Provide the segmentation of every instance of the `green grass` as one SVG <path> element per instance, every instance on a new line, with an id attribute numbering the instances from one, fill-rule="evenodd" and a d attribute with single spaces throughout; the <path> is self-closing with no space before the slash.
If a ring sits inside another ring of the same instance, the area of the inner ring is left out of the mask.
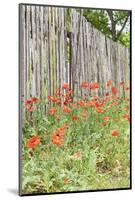
<path id="1" fill-rule="evenodd" d="M 41 193 L 62 192 L 71 191 L 92 190 L 105 189 L 126 188 L 130 188 L 130 133 L 129 129 L 130 127 L 129 120 L 128 120 L 122 116 L 128 113 L 127 108 L 130 102 L 123 98 L 111 98 L 102 107 L 103 113 L 96 113 L 96 107 L 91 108 L 88 104 L 86 106 L 82 107 L 76 104 L 77 108 L 72 108 L 69 103 L 68 106 L 71 110 L 71 113 L 64 113 L 61 107 L 54 104 L 57 109 L 57 114 L 45 116 L 41 114 L 39 107 L 45 103 L 41 102 L 35 104 L 35 108 L 31 114 L 28 113 L 28 119 L 25 123 L 23 130 L 22 169 L 22 194 L 35 193 Z M 52 142 L 52 136 L 54 131 L 64 125 L 65 123 L 68 127 L 64 129 L 64 134 L 62 137 L 62 145 L 57 145 Z M 40 143 L 33 148 L 27 148 L 28 139 L 37 134 L 40 138 Z M 116 130 L 120 133 L 116 136 L 112 136 L 112 130 Z M 79 117 L 77 121 L 73 121 L 72 118 L 74 115 Z M 108 122 L 105 122 L 104 117 L 109 117 Z M 81 116 L 85 112 L 88 116 Z M 76 152 L 80 152 L 78 156 L 76 156 Z M 103 99 L 98 100 L 102 101 Z"/>

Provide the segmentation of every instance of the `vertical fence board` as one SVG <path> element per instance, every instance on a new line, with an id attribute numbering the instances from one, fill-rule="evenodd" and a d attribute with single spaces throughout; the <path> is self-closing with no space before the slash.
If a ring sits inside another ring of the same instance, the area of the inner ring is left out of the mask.
<path id="1" fill-rule="evenodd" d="M 71 9 L 70 20 L 70 25 L 69 36 L 67 39 L 67 31 L 66 22 L 67 10 L 66 8 L 34 6 L 21 5 L 21 34 L 20 34 L 22 41 L 20 54 L 21 62 L 21 86 L 22 102 L 28 99 L 32 96 L 36 96 L 44 100 L 50 95 L 55 95 L 56 89 L 60 87 L 62 90 L 62 87 L 65 82 L 70 83 L 71 87 L 77 96 L 76 100 L 82 96 L 87 95 L 86 90 L 82 89 L 80 93 L 79 93 L 81 81 L 94 82 L 99 82 L 100 87 L 99 92 L 95 91 L 89 91 L 90 95 L 105 95 L 109 90 L 103 86 L 105 86 L 106 81 L 111 80 L 118 89 L 118 94 L 121 96 L 125 96 L 125 89 L 129 84 L 130 73 L 129 58 L 129 50 L 120 44 L 115 42 L 108 38 L 90 24 L 82 15 L 82 9 L 79 14 L 75 9 Z M 68 59 L 67 46 L 69 46 L 70 52 L 70 62 Z M 125 85 L 120 88 L 120 81 L 124 81 Z M 44 110 L 46 113 L 47 108 L 46 104 Z M 25 107 L 22 106 L 23 112 L 25 112 Z"/>

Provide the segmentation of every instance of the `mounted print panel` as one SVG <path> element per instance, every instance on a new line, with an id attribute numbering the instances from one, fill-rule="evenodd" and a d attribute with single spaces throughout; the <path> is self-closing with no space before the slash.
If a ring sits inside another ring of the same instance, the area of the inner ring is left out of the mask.
<path id="1" fill-rule="evenodd" d="M 19 133 L 20 149 L 20 156 L 19 160 L 20 176 L 19 191 L 20 195 L 27 195 L 90 191 L 127 189 L 131 189 L 131 141 L 130 130 L 131 126 L 130 113 L 130 88 L 131 82 L 130 78 L 131 68 L 131 32 L 131 11 L 125 10 L 82 8 L 43 5 L 25 4 L 19 4 L 19 60 L 20 82 L 19 87 L 20 115 L 20 129 Z"/>

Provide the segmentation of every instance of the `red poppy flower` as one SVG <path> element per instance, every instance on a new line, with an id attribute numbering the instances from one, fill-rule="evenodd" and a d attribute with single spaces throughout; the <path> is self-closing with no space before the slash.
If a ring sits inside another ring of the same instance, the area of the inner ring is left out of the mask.
<path id="1" fill-rule="evenodd" d="M 34 111 L 33 110 L 33 104 L 31 100 L 27 100 L 25 104 L 26 104 L 26 109 L 30 112 Z"/>
<path id="2" fill-rule="evenodd" d="M 83 81 L 80 86 L 82 88 L 86 88 L 84 89 L 89 88 L 89 83 L 85 81 Z"/>
<path id="3" fill-rule="evenodd" d="M 31 112 L 33 111 L 33 107 L 32 106 L 28 106 L 27 109 L 30 113 Z"/>
<path id="4" fill-rule="evenodd" d="M 26 100 L 25 103 L 26 106 L 29 106 L 33 103 L 31 99 L 30 100 Z"/>
<path id="5" fill-rule="evenodd" d="M 61 101 L 62 100 L 58 99 L 56 100 L 56 104 L 60 105 L 61 107 Z"/>
<path id="6" fill-rule="evenodd" d="M 72 95 L 73 93 L 73 92 L 70 88 L 67 92 L 66 90 L 66 94 L 62 96 L 65 97 L 66 97 L 66 98 Z"/>
<path id="7" fill-rule="evenodd" d="M 96 82 L 89 84 L 89 88 L 92 89 L 98 89 L 99 88 L 99 84 Z"/>
<path id="8" fill-rule="evenodd" d="M 105 96 L 109 96 L 109 92 L 108 91 L 105 95 Z"/>
<path id="9" fill-rule="evenodd" d="M 129 90 L 130 88 L 131 87 L 126 87 L 126 90 Z"/>
<path id="10" fill-rule="evenodd" d="M 112 85 L 112 81 L 110 80 L 109 79 L 106 83 L 107 88 L 108 87 Z"/>
<path id="11" fill-rule="evenodd" d="M 39 101 L 39 99 L 35 97 L 34 97 L 30 100 L 34 103 L 40 102 Z"/>
<path id="12" fill-rule="evenodd" d="M 95 105 L 98 109 L 98 107 L 102 107 L 105 103 L 105 99 L 104 101 L 103 99 L 101 103 L 97 102 L 95 102 Z"/>
<path id="13" fill-rule="evenodd" d="M 62 88 L 66 90 L 69 89 L 69 84 L 68 83 L 64 83 Z"/>
<path id="14" fill-rule="evenodd" d="M 111 88 L 112 93 L 115 97 L 117 93 L 117 88 L 115 86 Z"/>
<path id="15" fill-rule="evenodd" d="M 76 109 L 77 108 L 76 104 L 72 103 L 70 103 L 70 105 L 71 107 Z"/>
<path id="16" fill-rule="evenodd" d="M 95 102 L 95 105 L 97 108 L 102 106 L 101 105 L 99 102 Z"/>
<path id="17" fill-rule="evenodd" d="M 70 98 L 66 98 L 64 102 L 64 105 L 66 105 L 71 102 L 72 102 L 72 99 Z"/>
<path id="18" fill-rule="evenodd" d="M 65 106 L 64 105 L 63 112 L 67 113 L 71 113 L 71 109 L 69 107 Z"/>
<path id="19" fill-rule="evenodd" d="M 112 130 L 111 132 L 112 136 L 119 136 L 120 132 L 116 130 Z"/>
<path id="20" fill-rule="evenodd" d="M 50 115 L 55 115 L 57 111 L 57 108 L 53 107 L 54 108 L 49 109 L 49 111 L 48 111 Z"/>
<path id="21" fill-rule="evenodd" d="M 27 145 L 27 147 L 30 148 L 34 148 L 40 143 L 40 139 L 39 136 L 33 136 L 28 140 Z"/>
<path id="22" fill-rule="evenodd" d="M 120 86 L 123 86 L 124 85 L 124 81 L 121 81 L 120 84 Z"/>
<path id="23" fill-rule="evenodd" d="M 56 90 L 56 96 L 61 96 L 61 89 L 60 88 Z"/>

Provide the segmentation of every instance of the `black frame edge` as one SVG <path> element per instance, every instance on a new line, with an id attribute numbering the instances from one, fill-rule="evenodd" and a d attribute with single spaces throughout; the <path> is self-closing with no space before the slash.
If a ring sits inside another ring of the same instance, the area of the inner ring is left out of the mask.
<path id="1" fill-rule="evenodd" d="M 18 6 L 18 40 L 19 38 L 18 45 L 18 68 L 19 84 L 18 82 L 19 87 L 18 96 L 19 114 L 18 112 L 19 125 L 18 129 L 19 135 L 19 156 L 18 161 L 19 165 L 18 178 L 18 194 L 20 197 L 27 196 L 47 195 L 62 194 L 81 193 L 92 192 L 96 192 L 115 191 L 128 190 L 132 190 L 132 10 L 122 9 L 105 8 L 85 7 L 72 6 L 56 5 L 44 4 L 24 3 L 19 3 Z M 130 187 L 124 188 L 118 188 L 106 189 L 92 190 L 72 191 L 63 192 L 45 193 L 41 193 L 23 194 L 22 191 L 22 185 L 21 181 L 22 181 L 21 177 L 22 173 L 22 159 L 21 155 L 22 145 L 21 135 L 22 129 L 22 124 L 21 118 L 22 120 L 21 109 L 21 65 L 21 7 L 22 5 L 31 6 L 44 6 L 53 7 L 72 8 L 80 8 L 98 10 L 104 10 L 109 9 L 107 10 L 122 11 L 129 11 L 130 13 Z"/>

